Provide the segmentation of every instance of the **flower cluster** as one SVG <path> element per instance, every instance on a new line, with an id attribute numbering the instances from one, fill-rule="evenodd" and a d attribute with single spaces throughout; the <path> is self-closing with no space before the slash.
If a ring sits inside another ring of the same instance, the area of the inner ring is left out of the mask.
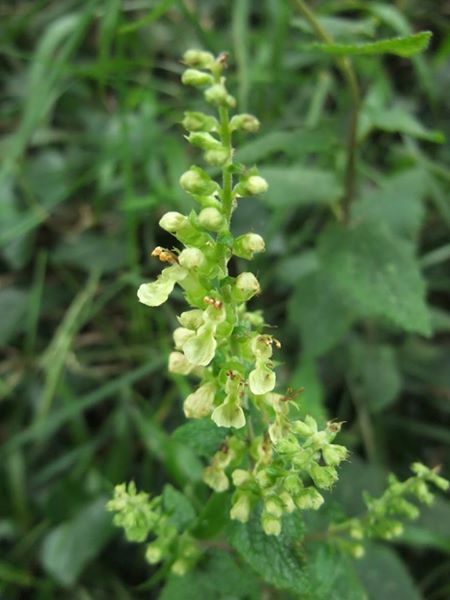
<path id="1" fill-rule="evenodd" d="M 151 564 L 157 564 L 164 561 L 170 561 L 172 572 L 178 575 L 184 575 L 197 560 L 200 554 L 197 542 L 187 531 L 179 532 L 176 526 L 171 520 L 163 506 L 163 500 L 161 496 L 157 496 L 151 499 L 145 492 L 137 492 L 135 483 L 131 482 L 127 485 L 123 484 L 115 486 L 114 497 L 107 503 L 107 509 L 114 513 L 114 524 L 123 528 L 129 541 L 138 542 L 145 542 L 151 534 L 155 539 L 148 543 L 146 549 L 146 559 Z"/>
<path id="2" fill-rule="evenodd" d="M 210 418 L 218 427 L 230 428 L 230 435 L 204 471 L 204 481 L 217 492 L 228 490 L 232 481 L 235 488 L 230 516 L 242 522 L 247 521 L 252 507 L 263 500 L 262 525 L 266 534 L 280 534 L 282 513 L 300 509 L 317 509 L 324 500 L 318 489 L 329 489 L 337 478 L 336 466 L 347 456 L 346 448 L 331 443 L 340 425 L 331 423 L 321 432 L 312 418 L 295 420 L 297 404 L 291 397 L 275 393 L 276 379 L 272 352 L 281 346 L 278 340 L 265 332 L 266 325 L 261 314 L 247 311 L 246 303 L 260 292 L 260 284 L 253 273 L 245 271 L 234 277 L 229 274 L 228 265 L 233 256 L 248 260 L 266 249 L 263 238 L 252 231 L 234 238 L 230 228 L 231 217 L 238 199 L 266 192 L 268 185 L 255 166 L 248 168 L 235 162 L 232 138 L 235 131 L 254 132 L 259 129 L 259 121 L 250 114 L 237 114 L 230 118 L 229 110 L 237 104 L 227 90 L 223 74 L 227 55 L 216 57 L 207 52 L 190 50 L 183 56 L 187 68 L 182 77 L 183 83 L 204 89 L 204 99 L 218 109 L 218 117 L 200 112 L 186 112 L 182 122 L 189 142 L 202 150 L 205 163 L 222 169 L 221 185 L 199 166 L 193 166 L 180 177 L 180 185 L 196 202 L 197 208 L 186 215 L 171 211 L 161 218 L 160 226 L 175 237 L 183 248 L 156 248 L 152 254 L 168 265 L 154 282 L 141 285 L 138 292 L 139 301 L 150 306 L 157 306 L 165 302 L 177 283 L 181 288 L 191 309 L 178 316 L 180 326 L 173 333 L 175 348 L 169 358 L 169 372 L 199 378 L 197 388 L 183 400 L 184 413 L 188 419 Z"/>

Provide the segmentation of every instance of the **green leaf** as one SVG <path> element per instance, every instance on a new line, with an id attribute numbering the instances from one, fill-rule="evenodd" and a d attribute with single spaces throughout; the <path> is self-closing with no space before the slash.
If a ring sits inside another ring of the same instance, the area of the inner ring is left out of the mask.
<path id="1" fill-rule="evenodd" d="M 337 284 L 323 270 L 320 269 L 300 279 L 289 302 L 289 321 L 300 330 L 304 351 L 310 357 L 319 356 L 325 353 L 338 343 L 347 332 L 358 314 L 357 302 L 353 305 L 340 290 Z"/>
<path id="2" fill-rule="evenodd" d="M 403 236 L 414 238 L 418 233 L 425 214 L 424 202 L 429 186 L 429 179 L 426 171 L 419 168 L 410 168 L 382 180 L 380 187 L 377 191 L 362 196 L 352 207 L 352 215 L 356 221 L 369 220 L 375 223 L 383 222 L 395 232 Z"/>
<path id="3" fill-rule="evenodd" d="M 111 516 L 106 510 L 105 506 L 107 498 L 100 498 L 85 507 L 72 519 L 51 530 L 44 540 L 42 549 L 41 562 L 46 571 L 64 586 L 71 586 L 76 582 L 85 566 L 98 555 L 112 535 L 113 531 Z"/>
<path id="4" fill-rule="evenodd" d="M 334 225 L 326 229 L 321 235 L 319 241 L 319 256 L 324 269 L 349 301 L 359 304 L 367 316 L 383 316 L 405 330 L 430 335 L 430 317 L 425 301 L 425 284 L 421 274 L 410 243 L 395 237 L 381 224 L 361 223 L 349 228 L 339 225 Z"/>
<path id="5" fill-rule="evenodd" d="M 229 600 L 234 599 L 257 600 L 261 597 L 258 582 L 253 573 L 244 566 L 238 565 L 229 553 L 216 551 L 209 557 L 204 565 L 182 577 L 174 576 L 170 577 L 160 596 L 160 600 L 214 600 L 218 599 Z"/>
<path id="6" fill-rule="evenodd" d="M 23 328 L 24 323 L 23 319 L 27 309 L 28 293 L 16 288 L 10 287 L 0 291 L 0 315 L 4 315 L 0 320 L 0 346 L 5 344 L 19 331 Z"/>
<path id="7" fill-rule="evenodd" d="M 392 54 L 403 57 L 410 57 L 427 49 L 432 35 L 431 31 L 424 31 L 411 35 L 386 39 L 372 42 L 345 44 L 341 43 L 314 43 L 307 46 L 308 49 L 318 50 L 325 53 L 339 56 L 356 55 L 371 55 Z"/>
<path id="8" fill-rule="evenodd" d="M 423 600 L 404 564 L 395 551 L 388 547 L 374 544 L 367 546 L 365 556 L 354 563 L 359 578 L 367 591 L 369 600 L 377 600 L 391 598 L 397 600 Z"/>
<path id="9" fill-rule="evenodd" d="M 278 166 L 266 167 L 259 170 L 269 184 L 269 189 L 261 198 L 267 205 L 277 209 L 312 204 L 330 204 L 336 201 L 341 195 L 341 186 L 334 173 L 317 168 L 307 168 L 298 165 L 286 166 Z"/>
<path id="10" fill-rule="evenodd" d="M 209 419 L 191 420 L 178 428 L 172 433 L 172 438 L 178 442 L 188 446 L 199 456 L 208 458 L 217 451 L 220 446 L 223 442 L 227 434 L 228 429 L 218 427 Z"/>
<path id="11" fill-rule="evenodd" d="M 174 525 L 181 531 L 193 522 L 196 517 L 195 511 L 189 499 L 182 493 L 176 490 L 172 485 L 168 484 L 164 487 L 163 496 L 163 502 L 165 511 Z"/>
<path id="12" fill-rule="evenodd" d="M 363 110 L 362 117 L 365 121 L 364 129 L 362 133 L 367 134 L 371 127 L 384 131 L 392 133 L 402 133 L 420 139 L 436 143 L 442 143 L 446 140 L 444 134 L 440 131 L 428 129 L 410 113 L 400 106 L 395 106 L 389 109 L 367 110 Z M 361 133 L 357 136 L 361 139 Z"/>
<path id="13" fill-rule="evenodd" d="M 57 265 L 69 265 L 77 267 L 85 271 L 90 271 L 94 269 L 107 273 L 119 270 L 126 264 L 126 253 L 123 252 L 123 242 L 119 236 L 113 237 L 109 237 L 91 232 L 86 232 L 78 236 L 60 242 L 56 248 L 52 251 L 52 261 Z"/>
<path id="14" fill-rule="evenodd" d="M 440 497 L 436 497 L 434 503 L 429 507 L 422 507 L 420 517 L 413 522 L 406 523 L 404 531 L 401 537 L 401 542 L 417 548 L 432 548 L 450 554 L 450 502 Z"/>
<path id="15" fill-rule="evenodd" d="M 304 386 L 304 392 L 300 397 L 298 402 L 299 410 L 299 415 L 302 417 L 310 415 L 316 419 L 320 424 L 324 426 L 327 420 L 327 413 L 324 401 L 325 397 L 324 387 L 318 373 L 316 361 L 304 357 L 299 366 L 289 378 L 290 386 L 296 389 Z"/>
<path id="16" fill-rule="evenodd" d="M 402 387 L 402 381 L 396 361 L 396 355 L 392 346 L 367 344 L 360 340 L 354 340 L 350 346 L 350 377 L 353 389 L 357 391 L 372 413 L 377 413 L 389 406 L 395 401 Z"/>
<path id="17" fill-rule="evenodd" d="M 232 545 L 238 553 L 264 580 L 278 588 L 294 592 L 305 594 L 305 599 L 309 597 L 311 591 L 309 578 L 303 567 L 300 548 L 300 543 L 304 530 L 303 523 L 298 511 L 284 517 L 282 531 L 279 536 L 267 536 L 261 528 L 259 511 L 254 511 L 247 524 L 233 523 L 230 528 L 229 540 Z"/>

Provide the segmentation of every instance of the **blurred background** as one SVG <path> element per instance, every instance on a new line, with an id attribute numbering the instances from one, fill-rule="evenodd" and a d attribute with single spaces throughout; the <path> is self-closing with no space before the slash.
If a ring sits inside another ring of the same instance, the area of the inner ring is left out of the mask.
<path id="1" fill-rule="evenodd" d="M 392 2 L 327 1 L 311 3 L 322 23 L 338 42 L 362 42 L 425 30 L 434 32 L 429 51 L 410 60 L 394 56 L 354 57 L 362 98 L 358 133 L 357 198 L 352 207 L 353 219 L 385 224 L 394 240 L 387 250 L 382 244 L 374 249 L 373 273 L 381 260 L 395 261 L 396 244 L 406 247 L 425 278 L 432 335 L 424 338 L 413 325 L 391 323 L 382 308 L 363 315 L 321 272 L 317 250 L 321 233 L 340 210 L 351 97 L 333 59 L 307 48 L 316 38 L 293 4 L 278 0 L 91 0 L 17 1 L 0 3 L 1 100 L 0 285 L 0 398 L 1 402 L 0 591 L 1 598 L 116 598 L 157 597 L 142 584 L 152 575 L 139 546 L 126 543 L 103 508 L 114 484 L 134 479 L 140 488 L 158 493 L 167 480 L 182 487 L 198 481 L 201 464 L 170 433 L 184 421 L 180 403 L 189 391 L 189 383 L 165 372 L 175 318 L 184 306 L 180 292 L 158 310 L 137 304 L 136 286 L 158 274 L 161 266 L 148 255 L 155 245 L 173 243 L 156 225 L 165 210 L 187 211 L 192 204 L 177 184 L 180 174 L 199 157 L 183 138 L 182 111 L 204 108 L 199 93 L 180 86 L 181 54 L 191 46 L 230 53 L 229 80 L 240 110 L 253 113 L 263 122 L 260 134 L 239 140 L 239 158 L 248 164 L 258 163 L 271 188 L 261 200 L 243 200 L 233 222 L 236 234 L 251 230 L 264 235 L 268 252 L 252 264 L 264 291 L 252 307 L 262 309 L 282 340 L 280 386 L 305 387 L 301 408 L 322 420 L 334 418 L 347 422 L 340 440 L 353 451 L 333 497 L 351 515 L 361 510 L 361 491 L 381 491 L 388 471 L 405 478 L 412 460 L 441 465 L 449 476 L 450 353 L 449 272 L 449 149 L 444 137 L 450 135 L 450 5 L 447 1 L 399 0 Z M 410 526 L 394 546 L 374 548 L 356 567 L 372 598 L 445 600 L 450 597 L 450 503 L 442 497 Z M 382 307 L 386 299 L 382 289 L 374 304 Z"/>

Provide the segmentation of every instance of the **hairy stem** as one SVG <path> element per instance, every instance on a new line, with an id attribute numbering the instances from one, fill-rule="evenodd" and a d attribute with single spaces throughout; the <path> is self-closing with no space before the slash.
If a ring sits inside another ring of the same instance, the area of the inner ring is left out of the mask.
<path id="1" fill-rule="evenodd" d="M 350 91 L 352 103 L 347 144 L 347 159 L 345 177 L 345 189 L 343 203 L 343 218 L 346 223 L 349 218 L 351 205 L 353 201 L 355 193 L 355 181 L 356 171 L 355 167 L 357 148 L 357 139 L 358 119 L 361 102 L 361 97 L 357 78 L 351 62 L 347 57 L 337 57 L 336 61 L 348 85 Z M 334 39 L 329 34 L 322 26 L 306 3 L 302 0 L 293 0 L 294 4 L 308 22 L 319 39 L 328 44 L 334 43 Z"/>

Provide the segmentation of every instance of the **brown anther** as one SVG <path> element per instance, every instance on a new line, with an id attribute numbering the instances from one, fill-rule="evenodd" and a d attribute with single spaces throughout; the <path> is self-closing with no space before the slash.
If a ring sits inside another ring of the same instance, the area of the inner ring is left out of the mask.
<path id="1" fill-rule="evenodd" d="M 219 449 L 220 451 L 221 452 L 225 454 L 228 452 L 229 448 L 228 444 L 227 442 L 223 442 Z"/>
<path id="2" fill-rule="evenodd" d="M 340 422 L 328 421 L 326 426 L 328 431 L 332 433 L 334 433 L 339 432 L 344 421 Z"/>
<path id="3" fill-rule="evenodd" d="M 304 387 L 299 388 L 298 390 L 294 390 L 293 388 L 289 387 L 287 389 L 286 395 L 281 399 L 286 402 L 294 400 L 305 391 Z"/>
<path id="4" fill-rule="evenodd" d="M 221 66 L 225 68 L 228 66 L 227 63 L 229 57 L 229 53 L 224 51 L 220 53 L 217 59 L 217 61 Z"/>
<path id="5" fill-rule="evenodd" d="M 166 262 L 170 264 L 174 264 L 178 263 L 178 259 L 176 255 L 171 251 L 158 246 L 152 251 L 151 256 L 157 257 L 162 262 Z"/>
<path id="6" fill-rule="evenodd" d="M 212 298 L 208 296 L 205 296 L 203 299 L 204 302 L 209 305 L 216 309 L 220 309 L 222 307 L 223 303 L 219 300 Z"/>

